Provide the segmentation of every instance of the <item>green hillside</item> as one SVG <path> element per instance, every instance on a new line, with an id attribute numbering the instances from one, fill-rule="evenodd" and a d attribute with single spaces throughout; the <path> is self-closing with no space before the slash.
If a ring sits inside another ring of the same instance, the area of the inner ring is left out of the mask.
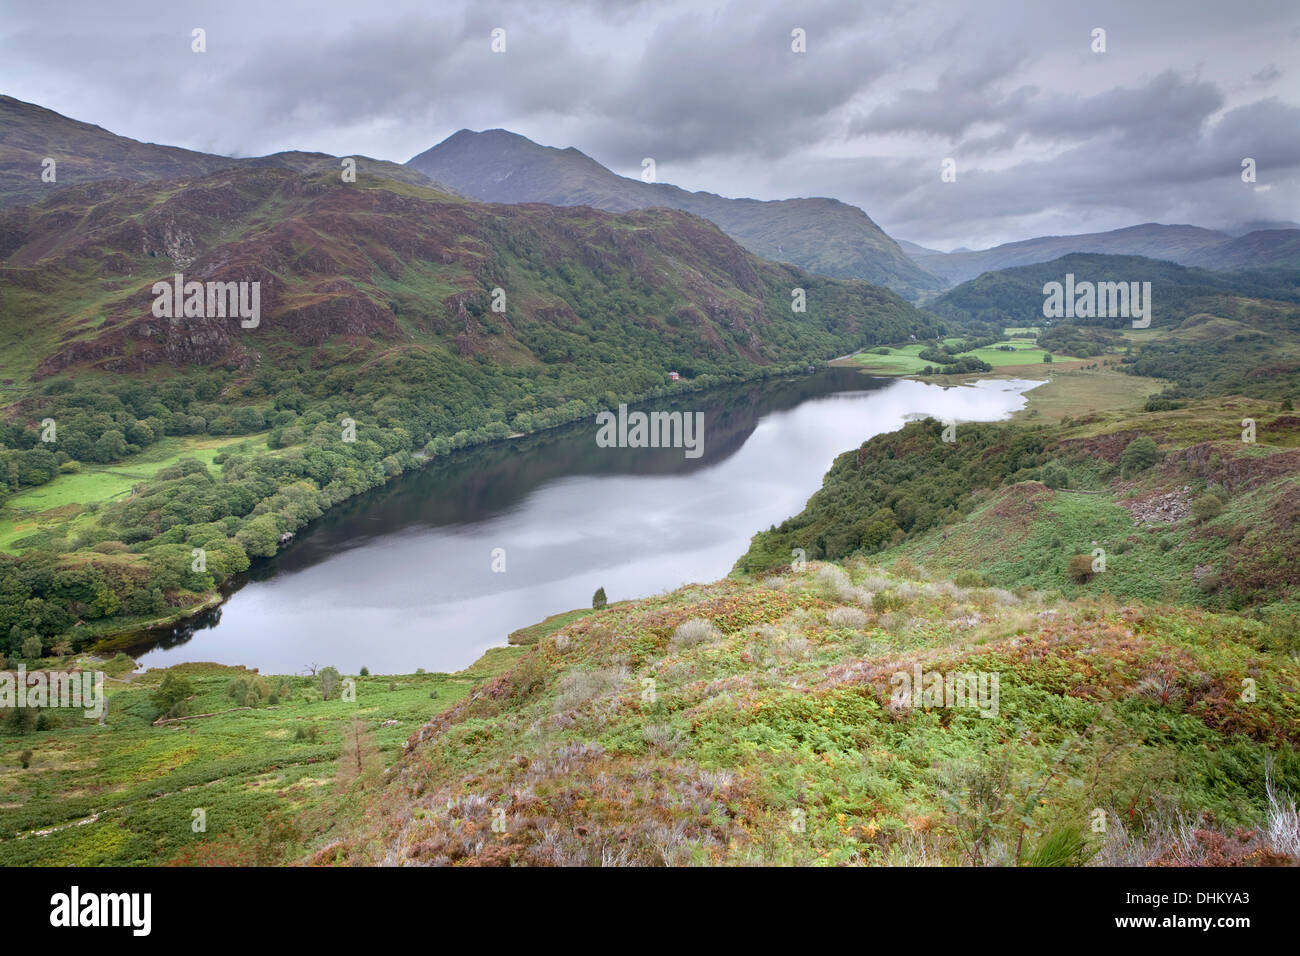
<path id="1" fill-rule="evenodd" d="M 1295 572 L 1300 546 L 1295 524 L 1300 466 L 1300 418 L 1265 401 L 1236 399 L 1161 412 L 1104 414 L 1047 426 L 1015 423 L 958 424 L 954 442 L 944 442 L 940 422 L 915 422 L 840 456 L 802 513 L 755 537 L 736 569 L 753 574 L 790 564 L 793 549 L 803 549 L 809 558 L 837 560 L 862 553 L 879 562 L 912 561 L 936 573 L 1009 588 L 1028 586 L 1069 596 L 1108 595 L 1117 599 L 1291 615 L 1300 609 L 1300 576 Z M 1076 573 L 1077 555 L 1095 556 L 1104 551 L 1104 572 Z M 1254 442 L 1242 441 L 1242 419 L 1255 421 Z M 1141 463 L 1128 448 L 1146 441 L 1150 450 Z"/>

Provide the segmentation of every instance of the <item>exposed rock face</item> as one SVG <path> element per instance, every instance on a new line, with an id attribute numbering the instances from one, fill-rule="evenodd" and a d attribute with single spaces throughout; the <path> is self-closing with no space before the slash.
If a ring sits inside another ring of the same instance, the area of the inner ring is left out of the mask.
<path id="1" fill-rule="evenodd" d="M 1240 454 L 1246 443 L 1230 445 L 1220 442 L 1205 442 L 1186 448 L 1178 458 L 1191 474 L 1217 482 L 1232 492 L 1249 489 L 1300 471 L 1300 448 L 1262 457 Z M 1280 418 L 1273 426 L 1276 431 L 1279 424 L 1289 420 Z"/>
<path id="2" fill-rule="evenodd" d="M 1118 463 L 1124 450 L 1131 441 L 1143 433 L 1136 430 L 1126 430 L 1088 438 L 1068 440 L 1062 443 L 1064 448 L 1083 449 L 1089 456 L 1102 459 L 1111 463 Z"/>

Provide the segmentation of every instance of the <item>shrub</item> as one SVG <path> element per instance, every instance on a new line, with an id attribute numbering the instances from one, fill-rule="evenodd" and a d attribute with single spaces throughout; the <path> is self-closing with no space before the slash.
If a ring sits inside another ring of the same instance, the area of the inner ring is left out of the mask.
<path id="1" fill-rule="evenodd" d="M 687 648 L 718 639 L 721 635 L 717 628 L 709 621 L 702 619 L 694 619 L 683 622 L 676 628 L 670 642 L 675 648 Z"/>
<path id="2" fill-rule="evenodd" d="M 1043 467 L 1039 476 L 1043 484 L 1052 489 L 1068 488 L 1070 483 L 1069 473 L 1058 464 L 1052 463 Z"/>
<path id="3" fill-rule="evenodd" d="M 652 748 L 669 755 L 673 754 L 684 742 L 682 737 L 675 729 L 668 725 L 658 724 L 653 724 L 645 727 L 642 732 L 643 739 Z"/>
<path id="4" fill-rule="evenodd" d="M 183 716 L 186 710 L 188 698 L 194 694 L 194 687 L 187 678 L 175 672 L 167 672 L 158 688 L 151 696 L 151 700 L 163 715 L 167 717 Z"/>
<path id="5" fill-rule="evenodd" d="M 882 590 L 874 593 L 872 597 L 872 609 L 879 614 L 902 608 L 906 603 L 903 597 L 891 590 Z"/>
<path id="6" fill-rule="evenodd" d="M 815 576 L 815 581 L 827 596 L 834 597 L 847 588 L 851 587 L 851 579 L 845 570 L 837 565 L 827 564 L 818 569 Z"/>
<path id="7" fill-rule="evenodd" d="M 8 728 L 14 733 L 22 735 L 33 729 L 37 721 L 36 709 L 28 707 L 13 707 L 6 710 L 4 719 Z"/>
<path id="8" fill-rule="evenodd" d="M 910 578 L 922 577 L 923 573 L 922 569 L 919 567 L 907 557 L 903 557 L 894 562 L 893 570 L 899 575 Z"/>
<path id="9" fill-rule="evenodd" d="M 981 573 L 968 569 L 960 572 L 953 578 L 953 583 L 960 587 L 969 588 L 975 588 L 986 587 L 988 583 L 986 578 Z"/>
<path id="10" fill-rule="evenodd" d="M 1143 409 L 1148 412 L 1153 412 L 1175 410 L 1183 407 L 1184 403 L 1165 398 L 1155 396 L 1151 396 L 1147 400 Z"/>
<path id="11" fill-rule="evenodd" d="M 231 699 L 239 706 L 245 706 L 249 692 L 248 680 L 240 678 L 230 681 L 227 687 L 226 694 Z"/>
<path id="12" fill-rule="evenodd" d="M 830 610 L 827 614 L 827 621 L 831 626 L 858 629 L 865 627 L 867 623 L 867 617 L 864 611 L 855 607 L 837 607 Z"/>
<path id="13" fill-rule="evenodd" d="M 607 598 L 605 590 L 601 585 L 594 594 L 592 600 L 592 609 L 604 609 L 607 605 Z"/>
<path id="14" fill-rule="evenodd" d="M 622 688 L 630 679 L 630 674 L 625 667 L 609 667 L 590 670 L 571 670 L 562 676 L 557 685 L 558 690 L 557 705 L 560 710 L 567 710 L 578 706 L 596 698 L 608 695 Z"/>
<path id="15" fill-rule="evenodd" d="M 370 675 L 370 673 L 367 666 L 362 666 L 359 672 L 359 676 L 365 677 Z"/>
<path id="16" fill-rule="evenodd" d="M 1133 439 L 1126 447 L 1120 457 L 1121 476 L 1127 478 L 1137 474 L 1149 468 L 1162 458 L 1155 441 L 1148 436 L 1143 435 Z"/>
<path id="17" fill-rule="evenodd" d="M 29 767 L 33 752 L 29 749 L 26 749 L 20 752 L 19 758 L 22 769 L 26 769 Z"/>
<path id="18" fill-rule="evenodd" d="M 1192 513 L 1195 519 L 1199 522 L 1210 520 L 1222 514 L 1224 507 L 1223 503 L 1215 494 L 1205 494 L 1195 500 L 1192 506 Z"/>
<path id="19" fill-rule="evenodd" d="M 1069 559 L 1067 570 L 1070 578 L 1077 584 L 1086 584 L 1091 580 L 1094 574 L 1092 566 L 1092 556 L 1088 554 L 1076 554 Z"/>
<path id="20" fill-rule="evenodd" d="M 773 651 L 777 657 L 783 660 L 802 660 L 808 657 L 811 650 L 811 646 L 807 638 L 799 634 L 794 634 L 785 637 L 774 646 Z"/>
<path id="21" fill-rule="evenodd" d="M 266 695 L 267 689 L 264 681 L 257 677 L 250 678 L 238 678 L 231 680 L 228 684 L 226 692 L 227 696 L 231 698 L 237 706 L 257 706 Z"/>

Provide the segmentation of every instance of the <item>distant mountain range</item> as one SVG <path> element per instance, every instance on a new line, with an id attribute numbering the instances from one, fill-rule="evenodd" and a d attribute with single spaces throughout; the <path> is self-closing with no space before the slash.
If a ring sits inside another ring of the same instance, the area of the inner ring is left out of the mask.
<path id="1" fill-rule="evenodd" d="M 689 192 L 667 183 L 650 183 L 618 175 L 575 148 L 546 147 L 504 129 L 481 131 L 462 130 L 410 160 L 407 165 L 466 196 L 488 202 L 509 203 L 541 202 L 556 205 L 585 205 L 616 212 L 655 207 L 675 208 L 706 218 L 755 254 L 835 278 L 858 278 L 893 289 L 910 298 L 942 289 L 945 284 L 918 265 L 861 209 L 831 198 L 800 198 L 771 201 L 723 197 L 707 192 Z"/>
<path id="2" fill-rule="evenodd" d="M 917 264 L 955 286 L 987 272 L 1050 261 L 1072 253 L 1137 256 L 1168 261 L 1182 265 L 1221 270 L 1278 267 L 1300 268 L 1300 226 L 1294 223 L 1258 223 L 1253 231 L 1218 231 L 1194 226 L 1148 223 L 1106 232 L 1078 235 L 1041 237 L 1004 244 L 982 251 L 961 250 L 945 253 L 902 240 L 898 244 Z"/>
<path id="3" fill-rule="evenodd" d="M 984 273 L 950 290 L 926 305 L 936 315 L 963 324 L 978 322 L 1000 325 L 1043 325 L 1044 285 L 1073 273 L 1078 281 L 1103 282 L 1151 282 L 1154 326 L 1173 325 L 1200 311 L 1235 316 L 1244 301 L 1286 303 L 1285 313 L 1300 320 L 1300 272 L 1281 268 L 1250 270 L 1215 271 L 1144 257 L 1072 252 L 1058 259 Z M 1082 323 L 1125 327 L 1130 318 L 1117 316 L 1107 319 L 1077 320 Z"/>
<path id="4" fill-rule="evenodd" d="M 1255 222 L 1225 230 L 1151 223 L 1100 233 L 1032 238 L 981 250 L 959 249 L 948 254 L 889 236 L 861 209 L 833 198 L 799 198 L 771 201 L 725 197 L 617 175 L 579 150 L 546 147 L 512 132 L 498 129 L 481 132 L 462 130 L 403 164 L 356 155 L 357 173 L 487 202 L 590 206 L 613 213 L 656 207 L 682 210 L 710 221 L 752 253 L 833 278 L 856 278 L 890 288 L 913 301 L 930 301 L 945 290 L 988 272 L 1049 261 L 1074 253 L 1139 256 L 1207 269 L 1230 270 L 1282 267 L 1300 269 L 1300 226 L 1293 222 Z M 69 186 L 111 179 L 141 182 L 199 178 L 227 169 L 281 168 L 311 175 L 339 170 L 341 157 L 292 150 L 254 158 L 235 158 L 132 140 L 30 103 L 0 95 L 0 208 L 31 203 Z M 56 161 L 56 183 L 45 183 L 40 175 L 46 158 Z"/>

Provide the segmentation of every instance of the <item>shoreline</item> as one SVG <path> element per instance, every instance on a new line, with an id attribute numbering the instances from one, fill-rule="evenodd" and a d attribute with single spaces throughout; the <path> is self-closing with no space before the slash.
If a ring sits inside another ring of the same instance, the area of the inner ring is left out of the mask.
<path id="1" fill-rule="evenodd" d="M 123 648 L 122 639 L 150 632 L 162 632 L 202 613 L 223 605 L 238 588 L 232 588 L 225 594 L 221 584 L 213 590 L 204 593 L 201 600 L 146 623 L 107 629 L 78 650 L 88 653 L 116 653 Z M 431 462 L 465 451 L 497 445 L 571 426 L 583 419 L 575 418 L 526 432 L 515 432 L 500 438 L 493 438 L 456 448 L 443 455 L 428 454 L 423 450 L 411 453 L 416 465 L 384 480 L 381 484 L 343 499 L 324 511 L 321 516 L 294 532 L 294 537 L 271 556 L 254 559 L 249 569 L 231 577 L 228 582 L 250 574 L 257 564 L 273 560 L 287 550 L 304 533 L 333 510 L 364 493 L 385 487 L 404 476 L 428 466 Z M 693 387 L 694 380 L 674 383 L 674 387 L 665 387 L 619 401 L 629 406 L 680 393 L 707 393 L 720 389 L 771 379 L 804 377 L 818 370 L 832 367 L 831 360 L 822 360 L 820 365 L 810 366 L 803 362 L 779 367 L 758 369 L 753 373 Z M 68 637 L 76 643 L 78 635 L 69 632 Z"/>

